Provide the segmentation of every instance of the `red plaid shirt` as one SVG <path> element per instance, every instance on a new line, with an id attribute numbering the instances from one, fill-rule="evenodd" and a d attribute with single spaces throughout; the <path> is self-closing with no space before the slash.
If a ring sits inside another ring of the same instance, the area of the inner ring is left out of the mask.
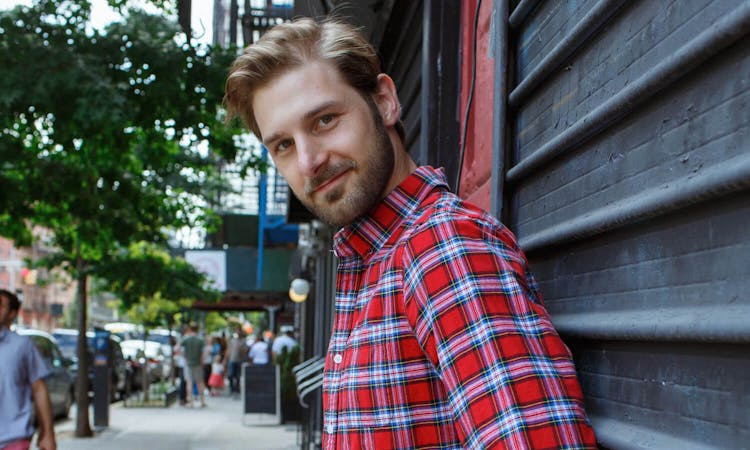
<path id="1" fill-rule="evenodd" d="M 582 397 L 571 356 L 551 324 L 526 261 L 512 234 L 492 216 L 449 193 L 443 173 L 423 166 L 402 182 L 372 213 L 336 234 L 334 248 L 339 259 L 334 326 L 326 363 L 323 391 L 324 421 L 323 446 L 327 449 L 459 449 L 463 448 L 568 449 L 596 448 L 594 434 L 585 415 Z"/>

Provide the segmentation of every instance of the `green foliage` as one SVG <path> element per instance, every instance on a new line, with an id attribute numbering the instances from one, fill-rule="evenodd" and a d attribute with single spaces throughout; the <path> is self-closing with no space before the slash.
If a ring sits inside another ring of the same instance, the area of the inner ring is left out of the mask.
<path id="1" fill-rule="evenodd" d="M 45 229 L 45 248 L 51 249 L 43 264 L 64 269 L 79 283 L 79 331 L 85 331 L 86 283 L 90 274 L 105 278 L 128 310 L 145 322 L 156 323 L 194 299 L 213 296 L 203 288 L 203 280 L 183 262 L 157 249 L 165 246 L 170 231 L 182 227 L 216 226 L 217 219 L 209 205 L 228 189 L 218 170 L 225 161 L 239 160 L 248 170 L 259 165 L 251 150 L 237 144 L 241 129 L 224 124 L 221 104 L 224 80 L 235 50 L 190 46 L 174 20 L 129 9 L 127 0 L 108 0 L 124 13 L 125 21 L 113 24 L 101 32 L 89 28 L 90 4 L 88 0 L 36 0 L 33 5 L 0 12 L 0 215 L 0 233 L 22 246 L 32 242 L 34 228 Z M 76 436 L 89 435 L 87 396 L 79 395 Z M 151 4 L 174 11 L 174 0 L 150 0 Z M 85 357 L 80 368 L 79 384 L 85 383 Z"/>
<path id="2" fill-rule="evenodd" d="M 87 29 L 90 12 L 89 1 L 38 0 L 31 6 L 0 12 L 0 138 L 0 233 L 15 240 L 18 246 L 31 243 L 31 226 L 41 226 L 50 232 L 46 248 L 56 249 L 42 262 L 49 267 L 62 267 L 78 278 L 98 271 L 97 266 L 130 251 L 130 243 L 144 241 L 166 245 L 168 231 L 184 226 L 214 228 L 219 220 L 209 206 L 219 193 L 229 191 L 218 170 L 224 161 L 239 159 L 250 169 L 258 165 L 252 151 L 234 144 L 242 130 L 224 124 L 221 104 L 225 76 L 235 50 L 188 45 L 177 24 L 163 17 L 127 9 L 128 0 L 111 0 L 125 15 L 125 21 L 113 23 L 102 32 Z M 164 8 L 174 3 L 167 0 L 151 0 L 152 4 Z M 174 295 L 162 288 L 162 296 L 172 299 Z"/>
<path id="3" fill-rule="evenodd" d="M 226 329 L 229 323 L 225 317 L 220 313 L 215 311 L 211 311 L 206 314 L 205 319 L 205 327 L 207 333 L 211 333 Z"/>
<path id="4" fill-rule="evenodd" d="M 108 251 L 136 240 L 164 242 L 166 229 L 184 226 L 213 226 L 217 222 L 208 204 L 227 188 L 218 171 L 221 162 L 239 157 L 235 140 L 242 130 L 225 125 L 221 105 L 225 75 L 235 51 L 187 45 L 175 22 L 139 11 L 128 11 L 124 22 L 111 24 L 103 33 L 87 30 L 88 2 L 45 1 L 0 14 L 0 119 L 0 232 L 28 244 L 30 237 L 25 219 L 55 231 L 52 244 L 70 256 L 78 244 L 84 260 L 102 260 Z M 248 170 L 258 165 L 257 159 L 246 149 L 239 159 L 248 162 Z"/>
<path id="5" fill-rule="evenodd" d="M 283 422 L 296 419 L 299 414 L 299 406 L 296 391 L 297 387 L 292 368 L 300 363 L 300 347 L 296 346 L 289 350 L 285 347 L 282 350 L 276 357 L 275 363 L 280 366 L 280 390 Z"/>
<path id="6" fill-rule="evenodd" d="M 207 287 L 208 283 L 205 276 L 182 258 L 173 256 L 158 246 L 148 242 L 137 242 L 117 254 L 109 262 L 99 265 L 96 275 L 106 280 L 107 289 L 120 299 L 120 307 L 135 322 L 143 325 L 147 328 L 164 325 L 183 309 L 189 308 L 195 300 L 216 301 L 220 298 L 220 293 Z"/>
<path id="7" fill-rule="evenodd" d="M 176 0 L 148 0 L 143 3 L 149 3 L 153 5 L 166 13 L 175 13 L 177 8 L 176 5 Z M 107 0 L 108 4 L 112 7 L 122 12 L 128 7 L 129 0 Z"/>
<path id="8" fill-rule="evenodd" d="M 275 363 L 280 366 L 280 377 L 281 391 L 282 399 L 292 397 L 296 397 L 296 383 L 292 372 L 292 368 L 300 363 L 300 346 L 296 346 L 289 350 L 285 347 L 282 350 L 276 357 Z"/>

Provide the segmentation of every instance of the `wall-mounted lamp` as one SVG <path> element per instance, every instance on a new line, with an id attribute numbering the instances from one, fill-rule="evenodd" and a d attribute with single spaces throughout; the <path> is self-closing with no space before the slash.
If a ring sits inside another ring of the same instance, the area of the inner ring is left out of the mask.
<path id="1" fill-rule="evenodd" d="M 298 303 L 304 302 L 306 300 L 310 290 L 310 285 L 308 281 L 300 278 L 295 278 L 291 283 L 289 291 L 289 296 L 292 301 Z"/>

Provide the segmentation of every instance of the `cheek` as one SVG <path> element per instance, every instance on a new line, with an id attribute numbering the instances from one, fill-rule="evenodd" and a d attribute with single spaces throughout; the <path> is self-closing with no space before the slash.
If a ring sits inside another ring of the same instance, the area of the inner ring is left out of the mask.
<path id="1" fill-rule="evenodd" d="M 282 161 L 274 160 L 278 173 L 282 176 L 293 191 L 298 194 L 304 191 L 299 188 L 305 184 L 296 167 L 296 160 Z"/>
<path id="2" fill-rule="evenodd" d="M 326 141 L 326 145 L 335 152 L 348 157 L 359 157 L 363 156 L 363 150 L 372 140 L 372 131 L 358 123 L 351 126 L 338 126 L 336 132 L 329 135 Z"/>

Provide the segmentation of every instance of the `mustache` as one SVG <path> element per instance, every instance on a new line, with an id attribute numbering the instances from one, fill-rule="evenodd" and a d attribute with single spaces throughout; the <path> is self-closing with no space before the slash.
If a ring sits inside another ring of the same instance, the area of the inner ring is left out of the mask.
<path id="1" fill-rule="evenodd" d="M 304 190 L 306 195 L 309 195 L 327 182 L 346 171 L 357 167 L 356 161 L 352 160 L 348 160 L 343 162 L 327 166 L 318 174 L 312 178 L 306 181 Z"/>

